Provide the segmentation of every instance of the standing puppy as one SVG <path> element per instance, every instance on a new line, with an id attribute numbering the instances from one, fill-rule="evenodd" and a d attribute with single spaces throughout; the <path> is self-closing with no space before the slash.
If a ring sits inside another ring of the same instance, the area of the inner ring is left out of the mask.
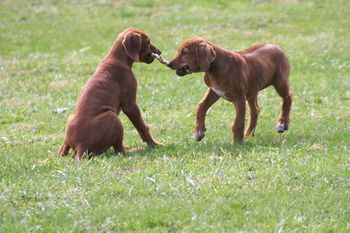
<path id="1" fill-rule="evenodd" d="M 138 131 L 142 140 L 150 146 L 158 145 L 151 135 L 148 127 L 142 118 L 141 113 L 136 101 L 137 82 L 131 70 L 133 62 L 144 62 L 148 64 L 152 63 L 154 59 L 152 53 L 160 54 L 159 49 L 152 45 L 148 36 L 144 33 L 137 29 L 129 28 L 122 32 L 117 38 L 108 54 L 102 61 L 81 92 L 77 102 L 75 114 L 69 117 L 66 129 L 64 141 L 59 153 L 61 156 L 65 156 L 71 147 L 75 152 L 75 159 L 80 160 L 85 153 L 101 154 L 111 147 L 117 152 L 124 152 L 123 139 L 123 126 L 118 116 L 121 110 L 125 113 Z"/>
<path id="2" fill-rule="evenodd" d="M 204 80 L 205 84 L 209 87 L 204 97 L 199 103 L 197 107 L 194 135 L 195 139 L 199 141 L 204 137 L 205 127 L 205 119 L 207 110 L 221 97 L 233 103 L 236 111 L 236 117 L 232 128 L 234 142 L 241 142 L 245 138 L 254 133 L 257 123 L 259 108 L 257 101 L 257 96 L 259 91 L 271 85 L 273 85 L 283 100 L 281 113 L 277 125 L 276 130 L 281 133 L 288 130 L 290 112 L 292 101 L 292 97 L 290 91 L 288 78 L 290 70 L 290 66 L 287 57 L 281 48 L 275 45 L 269 44 L 259 44 L 240 52 L 234 52 L 223 49 L 201 38 L 195 37 L 187 40 L 183 42 L 174 58 L 168 65 L 171 69 L 176 70 L 177 75 L 182 76 L 195 72 L 205 72 Z M 245 115 L 246 109 L 246 102 L 247 100 L 250 108 L 250 122 L 244 134 Z"/>

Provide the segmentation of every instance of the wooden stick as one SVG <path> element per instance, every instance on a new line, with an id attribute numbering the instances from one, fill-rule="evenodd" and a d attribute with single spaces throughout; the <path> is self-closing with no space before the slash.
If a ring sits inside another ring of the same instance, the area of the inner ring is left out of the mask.
<path id="1" fill-rule="evenodd" d="M 161 63 L 168 66 L 169 62 L 161 57 L 161 56 L 155 53 L 152 53 L 152 56 L 155 58 Z"/>

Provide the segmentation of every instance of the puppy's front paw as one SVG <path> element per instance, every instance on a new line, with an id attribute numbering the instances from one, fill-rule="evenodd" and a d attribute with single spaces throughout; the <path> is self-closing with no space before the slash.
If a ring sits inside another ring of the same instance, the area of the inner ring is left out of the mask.
<path id="1" fill-rule="evenodd" d="M 151 141 L 153 142 L 149 142 L 146 144 L 150 147 L 154 147 L 152 148 L 157 147 L 163 146 L 165 145 L 161 143 L 156 141 Z"/>
<path id="2" fill-rule="evenodd" d="M 288 131 L 288 128 L 286 124 L 282 122 L 278 122 L 277 127 L 276 125 L 276 129 L 278 133 L 282 133 L 286 131 L 287 129 Z"/>
<path id="3" fill-rule="evenodd" d="M 193 136 L 195 140 L 200 141 L 204 138 L 205 134 L 204 136 L 204 131 L 198 130 L 197 132 L 196 130 Z"/>

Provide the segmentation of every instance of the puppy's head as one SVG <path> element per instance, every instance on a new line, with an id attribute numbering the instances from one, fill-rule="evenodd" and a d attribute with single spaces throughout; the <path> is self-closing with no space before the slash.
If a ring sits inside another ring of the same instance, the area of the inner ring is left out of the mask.
<path id="1" fill-rule="evenodd" d="M 215 51 L 210 43 L 206 42 L 203 38 L 194 37 L 196 38 L 191 38 L 183 42 L 180 46 L 173 60 L 169 63 L 168 67 L 176 71 L 176 75 L 183 76 L 195 72 L 207 72 L 209 69 L 211 64 L 215 59 L 216 55 Z"/>
<path id="2" fill-rule="evenodd" d="M 153 62 L 154 58 L 151 53 L 155 53 L 159 55 L 162 54 L 160 50 L 150 43 L 150 38 L 143 32 L 138 29 L 133 28 L 129 28 L 124 31 L 124 37 L 122 41 L 122 44 L 124 48 L 126 53 L 132 61 L 143 62 L 149 64 Z"/>

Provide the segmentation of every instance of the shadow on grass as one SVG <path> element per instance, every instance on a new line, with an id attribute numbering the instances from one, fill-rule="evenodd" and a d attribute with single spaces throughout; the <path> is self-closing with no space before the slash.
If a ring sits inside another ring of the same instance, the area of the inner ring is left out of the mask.
<path id="1" fill-rule="evenodd" d="M 94 159 L 103 158 L 114 158 L 120 156 L 125 158 L 130 157 L 147 157 L 150 159 L 156 159 L 164 156 L 178 158 L 186 156 L 195 157 L 220 156 L 224 155 L 234 157 L 246 157 L 253 153 L 264 153 L 270 151 L 283 151 L 312 145 L 316 138 L 310 138 L 304 135 L 304 137 L 300 137 L 286 133 L 284 134 L 270 134 L 251 137 L 248 140 L 241 144 L 235 144 L 231 143 L 229 138 L 207 138 L 200 142 L 188 138 L 182 139 L 176 142 L 168 143 L 164 143 L 166 144 L 155 148 L 144 145 L 140 145 L 128 148 L 126 153 L 116 153 L 111 149 L 101 155 L 91 157 Z"/>
<path id="2" fill-rule="evenodd" d="M 258 145 L 254 142 L 248 141 L 241 144 L 234 144 L 230 142 L 208 141 L 199 142 L 193 141 L 173 143 L 167 144 L 163 146 L 154 148 L 150 147 L 138 147 L 130 149 L 125 153 L 121 154 L 115 154 L 112 149 L 103 154 L 97 157 L 112 158 L 117 156 L 130 157 L 148 157 L 151 159 L 155 159 L 166 156 L 167 157 L 172 157 L 179 158 L 185 156 L 195 157 L 199 157 L 211 155 L 218 156 L 226 155 L 234 157 L 249 155 L 249 154 L 258 149 L 258 150 L 271 149 L 271 145 L 273 148 L 277 148 L 281 147 L 277 144 L 273 145 L 269 144 L 263 145 Z"/>

